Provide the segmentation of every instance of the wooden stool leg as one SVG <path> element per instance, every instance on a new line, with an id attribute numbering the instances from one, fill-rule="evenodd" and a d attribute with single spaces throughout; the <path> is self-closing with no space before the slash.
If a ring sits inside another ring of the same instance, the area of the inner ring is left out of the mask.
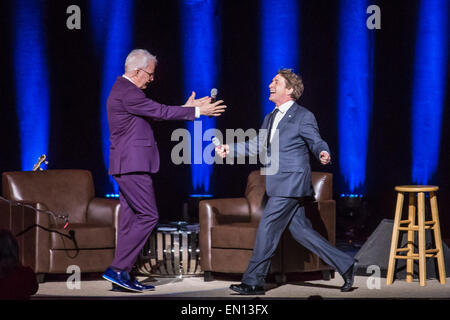
<path id="1" fill-rule="evenodd" d="M 409 210 L 408 219 L 410 222 L 408 226 L 410 228 L 412 228 L 415 224 L 416 203 L 415 198 L 415 193 L 410 193 L 409 196 Z M 408 282 L 412 282 L 413 280 L 414 268 L 414 260 L 412 259 L 407 259 L 407 266 L 406 281 Z M 407 255 L 408 257 L 412 257 L 414 253 L 414 231 L 409 229 L 408 234 L 408 245 L 407 245 L 409 250 Z"/>
<path id="2" fill-rule="evenodd" d="M 446 281 L 446 275 L 444 259 L 443 254 L 442 242 L 440 228 L 439 216 L 438 212 L 437 199 L 435 192 L 430 192 L 430 202 L 431 206 L 432 218 L 434 222 L 434 226 L 433 228 L 434 232 L 435 244 L 437 250 L 439 250 L 437 253 L 437 260 L 439 272 L 440 283 L 445 285 Z"/>
<path id="3" fill-rule="evenodd" d="M 426 264 L 425 241 L 425 197 L 423 192 L 418 192 L 418 226 L 419 228 L 418 233 L 418 237 L 419 245 L 418 243 L 419 251 L 419 280 L 420 286 L 426 286 Z"/>
<path id="4" fill-rule="evenodd" d="M 402 213 L 403 202 L 404 198 L 404 193 L 399 191 L 397 198 L 396 208 L 393 227 L 391 244 L 389 260 L 387 275 L 387 285 L 393 284 L 393 280 L 395 265 L 395 257 L 397 249 L 399 233 L 399 225 Z"/>

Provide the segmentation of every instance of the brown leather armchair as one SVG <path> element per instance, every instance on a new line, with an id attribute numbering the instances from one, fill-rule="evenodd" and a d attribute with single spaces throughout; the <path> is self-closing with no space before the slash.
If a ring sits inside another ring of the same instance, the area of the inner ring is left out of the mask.
<path id="1" fill-rule="evenodd" d="M 53 219 L 52 215 L 42 212 L 37 212 L 27 207 L 11 205 L 4 201 L 0 201 L 0 226 L 9 229 L 16 235 L 22 233 L 18 238 L 22 263 L 32 267 L 42 283 L 45 273 L 66 273 L 69 265 L 77 265 L 82 272 L 100 272 L 105 270 L 113 260 L 115 248 L 119 211 L 119 200 L 96 198 L 94 194 L 94 186 L 91 172 L 84 170 L 47 170 L 40 171 L 4 172 L 2 176 L 2 192 L 4 198 L 28 204 L 35 208 L 52 212 L 58 215 L 67 215 L 69 219 L 69 229 L 74 231 L 74 241 L 68 237 L 68 231 L 64 227 L 64 221 L 59 219 Z"/>
<path id="2" fill-rule="evenodd" d="M 264 206 L 265 198 L 265 179 L 257 169 L 249 174 L 244 198 L 235 198 L 204 200 L 199 203 L 200 243 L 201 266 L 204 273 L 205 282 L 213 280 L 213 273 L 244 273 L 252 254 L 258 225 Z M 274 274 L 277 282 L 285 282 L 287 273 L 294 273 L 312 271 L 322 271 L 323 279 L 329 279 L 334 273 L 332 268 L 324 263 L 318 256 L 312 253 L 295 241 L 286 228 L 279 245 L 271 262 L 271 267 L 269 273 Z M 306 216 L 311 220 L 314 229 L 335 245 L 335 236 L 336 204 L 332 197 L 332 173 L 312 172 L 312 179 L 316 197 L 305 203 Z"/>

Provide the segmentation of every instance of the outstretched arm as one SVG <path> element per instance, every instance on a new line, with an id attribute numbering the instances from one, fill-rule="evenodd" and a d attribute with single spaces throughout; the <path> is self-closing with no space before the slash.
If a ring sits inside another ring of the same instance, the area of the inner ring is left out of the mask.
<path id="1" fill-rule="evenodd" d="M 318 127 L 316 119 L 312 113 L 307 113 L 304 117 L 300 127 L 302 137 L 304 138 L 309 148 L 317 159 L 324 165 L 328 164 L 331 160 L 330 151 L 327 143 L 321 138 Z"/>

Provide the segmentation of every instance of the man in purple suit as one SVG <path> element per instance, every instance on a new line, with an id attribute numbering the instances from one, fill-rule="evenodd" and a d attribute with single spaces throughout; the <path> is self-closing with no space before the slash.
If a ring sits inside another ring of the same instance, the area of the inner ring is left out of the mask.
<path id="1" fill-rule="evenodd" d="M 143 285 L 129 274 L 142 247 L 158 221 L 158 214 L 151 175 L 159 170 L 160 159 L 150 120 L 194 120 L 202 115 L 213 116 L 218 116 L 225 111 L 226 106 L 222 105 L 222 100 L 212 103 L 209 97 L 196 100 L 194 91 L 184 106 L 169 106 L 158 103 L 146 97 L 143 91 L 153 80 L 157 59 L 147 51 L 142 49 L 135 49 L 127 57 L 125 63 L 125 74 L 117 79 L 111 90 L 107 103 L 108 122 L 110 131 L 110 165 L 109 172 L 119 185 L 120 205 L 120 217 L 118 235 L 115 256 L 111 266 L 104 272 L 103 278 L 125 289 L 138 292 L 145 290 L 154 290 L 153 286 Z"/>

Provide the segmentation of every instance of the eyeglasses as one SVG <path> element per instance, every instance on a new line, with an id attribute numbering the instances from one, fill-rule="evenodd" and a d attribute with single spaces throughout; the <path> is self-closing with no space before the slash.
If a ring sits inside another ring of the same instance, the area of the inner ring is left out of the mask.
<path id="1" fill-rule="evenodd" d="M 154 76 L 154 73 L 150 73 L 144 70 L 139 68 L 138 70 L 144 71 L 147 75 L 148 73 L 148 75 L 151 80 Z"/>

